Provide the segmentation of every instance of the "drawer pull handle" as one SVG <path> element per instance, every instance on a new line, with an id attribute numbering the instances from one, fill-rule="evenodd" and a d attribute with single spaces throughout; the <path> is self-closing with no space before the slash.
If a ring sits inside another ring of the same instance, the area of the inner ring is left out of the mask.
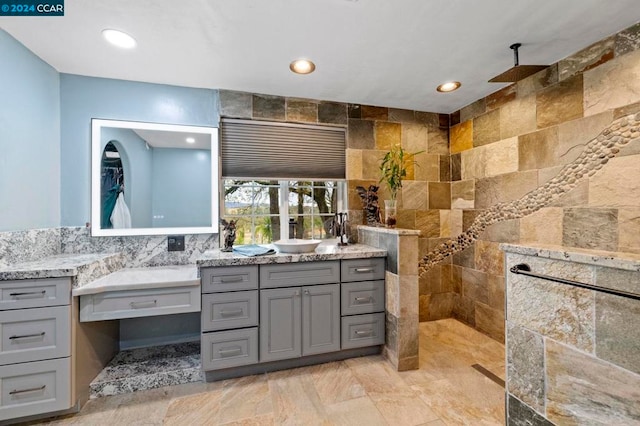
<path id="1" fill-rule="evenodd" d="M 227 357 L 232 356 L 239 355 L 243 352 L 242 351 L 240 347 L 236 347 L 234 348 L 226 349 L 222 348 L 218 351 L 221 357 Z"/>
<path id="2" fill-rule="evenodd" d="M 18 394 L 30 392 L 41 391 L 45 389 L 46 387 L 46 385 L 42 385 L 41 387 L 37 387 L 19 390 L 14 390 L 10 392 L 9 391 L 9 395 L 13 395 Z"/>
<path id="3" fill-rule="evenodd" d="M 236 309 L 232 310 L 222 310 L 220 311 L 220 315 L 223 317 L 235 317 L 241 315 L 242 315 L 243 311 L 242 309 Z"/>
<path id="4" fill-rule="evenodd" d="M 131 302 L 130 303 L 131 308 L 136 309 L 148 307 L 157 305 L 157 300 L 151 300 L 151 301 Z"/>
<path id="5" fill-rule="evenodd" d="M 9 337 L 10 340 L 19 339 L 29 338 L 36 337 L 41 337 L 45 335 L 45 334 L 44 330 L 43 332 L 33 334 L 25 335 L 16 335 Z"/>
<path id="6" fill-rule="evenodd" d="M 371 336 L 372 334 L 372 330 L 356 330 L 355 333 L 356 336 Z"/>
<path id="7" fill-rule="evenodd" d="M 374 272 L 374 268 L 355 268 L 355 272 L 358 273 L 365 273 Z"/>
<path id="8" fill-rule="evenodd" d="M 228 283 L 239 282 L 243 281 L 243 277 L 241 276 L 231 276 L 229 277 L 223 277 L 220 279 L 221 283 Z"/>
<path id="9" fill-rule="evenodd" d="M 13 297 L 23 296 L 32 295 L 40 295 L 44 296 L 46 294 L 46 290 L 41 290 L 43 291 L 24 292 L 18 292 L 10 293 L 9 295 Z"/>
<path id="10" fill-rule="evenodd" d="M 358 304 L 368 303 L 372 302 L 372 297 L 370 296 L 366 297 L 355 297 L 355 303 Z"/>

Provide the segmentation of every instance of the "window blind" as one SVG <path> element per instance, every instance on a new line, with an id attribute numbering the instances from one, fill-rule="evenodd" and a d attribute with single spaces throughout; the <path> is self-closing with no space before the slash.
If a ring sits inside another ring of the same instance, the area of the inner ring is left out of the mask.
<path id="1" fill-rule="evenodd" d="M 337 127 L 232 119 L 221 119 L 221 170 L 223 178 L 263 178 L 325 180 L 345 179 L 345 150 L 346 128 Z"/>

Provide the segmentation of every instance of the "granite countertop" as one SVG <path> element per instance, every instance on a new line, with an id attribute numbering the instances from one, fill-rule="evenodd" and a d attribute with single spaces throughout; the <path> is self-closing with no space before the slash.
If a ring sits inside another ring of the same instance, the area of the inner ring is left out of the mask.
<path id="1" fill-rule="evenodd" d="M 334 241 L 327 241 L 320 244 L 314 252 L 301 254 L 286 254 L 278 253 L 265 256 L 249 257 L 234 253 L 221 252 L 220 249 L 207 251 L 197 260 L 197 265 L 171 265 L 160 267 L 134 268 L 124 268 L 124 259 L 122 253 L 96 254 L 69 254 L 52 256 L 40 260 L 21 263 L 0 267 L 0 281 L 68 277 L 72 279 L 73 295 L 101 293 L 107 291 L 148 288 L 152 282 L 154 287 L 199 285 L 197 267 L 203 267 L 283 263 L 363 258 L 386 257 L 387 251 L 360 244 L 354 244 L 339 248 Z"/>
<path id="2" fill-rule="evenodd" d="M 500 247 L 505 252 L 573 262 L 618 269 L 633 271 L 640 271 L 640 254 L 603 251 L 587 249 L 573 248 L 552 245 L 534 244 L 521 245 L 519 244 L 501 244 Z"/>
<path id="3" fill-rule="evenodd" d="M 73 287 L 78 287 L 86 284 L 123 267 L 123 258 L 121 253 L 113 253 L 103 254 L 69 254 L 52 256 L 40 260 L 21 263 L 0 267 L 0 281 L 7 280 L 20 280 L 46 278 L 72 277 Z"/>
<path id="4" fill-rule="evenodd" d="M 352 244 L 342 247 L 337 247 L 335 240 L 322 242 L 316 249 L 315 252 L 300 254 L 277 253 L 270 255 L 250 257 L 245 256 L 232 252 L 222 252 L 219 250 L 214 250 L 206 251 L 197 261 L 198 267 L 233 266 L 240 265 L 273 264 L 284 263 L 335 260 L 344 259 L 365 258 L 386 257 L 387 251 L 362 244 Z M 274 248 L 270 244 L 265 247 Z"/>

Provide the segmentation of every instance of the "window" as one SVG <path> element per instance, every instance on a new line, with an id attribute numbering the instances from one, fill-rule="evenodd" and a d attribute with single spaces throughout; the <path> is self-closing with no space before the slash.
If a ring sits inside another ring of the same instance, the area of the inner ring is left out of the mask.
<path id="1" fill-rule="evenodd" d="M 223 216 L 226 220 L 237 220 L 236 244 L 260 244 L 287 238 L 323 239 L 332 238 L 331 224 L 335 213 L 346 210 L 345 196 L 346 196 L 345 182 L 341 180 L 327 181 L 303 181 L 251 180 L 225 179 L 224 186 Z"/>
<path id="2" fill-rule="evenodd" d="M 268 243 L 276 240 L 289 238 L 322 239 L 331 237 L 331 223 L 335 213 L 346 211 L 345 156 L 346 128 L 339 126 L 317 125 L 246 120 L 223 118 L 221 124 L 221 174 L 223 182 L 222 216 L 227 220 L 236 220 L 236 244 Z"/>

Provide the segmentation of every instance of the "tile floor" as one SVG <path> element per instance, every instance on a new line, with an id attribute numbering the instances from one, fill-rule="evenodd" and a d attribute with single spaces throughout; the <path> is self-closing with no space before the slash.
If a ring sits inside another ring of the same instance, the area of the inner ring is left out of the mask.
<path id="1" fill-rule="evenodd" d="M 504 425 L 504 389 L 470 366 L 478 363 L 504 380 L 504 346 L 456 320 L 447 319 L 420 324 L 420 370 L 398 373 L 380 356 L 363 357 L 337 362 L 212 383 L 193 383 L 95 399 L 88 402 L 79 414 L 37 424 L 66 425 L 72 424 L 83 425 L 288 425 Z"/>

